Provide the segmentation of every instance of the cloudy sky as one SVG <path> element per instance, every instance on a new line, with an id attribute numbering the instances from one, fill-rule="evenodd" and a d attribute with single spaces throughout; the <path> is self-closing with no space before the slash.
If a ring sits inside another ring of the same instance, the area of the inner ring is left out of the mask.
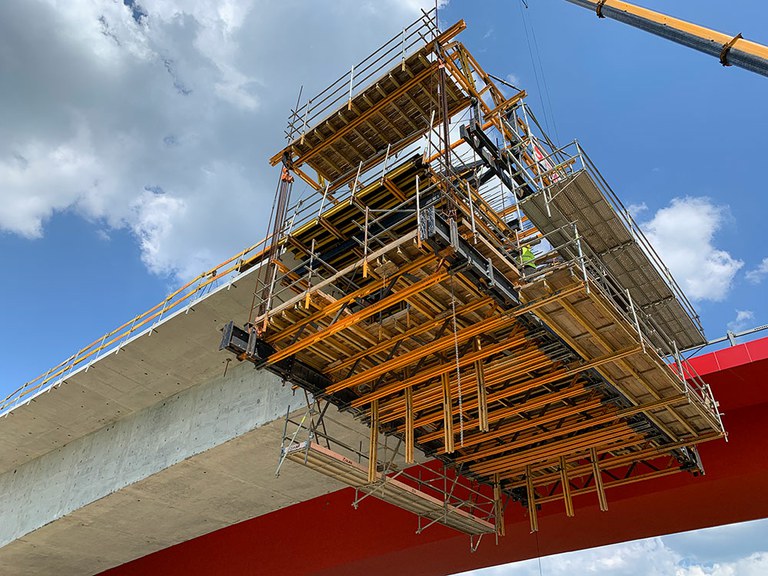
<path id="1" fill-rule="evenodd" d="M 756 521 L 602 547 L 586 551 L 575 552 L 464 573 L 459 576 L 578 576 L 592 574 L 604 576 L 763 576 L 768 573 L 768 520 Z"/>
<path id="2" fill-rule="evenodd" d="M 3 0 L 0 4 L 0 291 L 0 397 L 162 298 L 171 288 L 262 238 L 277 178 L 266 159 L 281 147 L 286 116 L 302 84 L 307 94 L 317 92 L 434 3 L 428 0 Z M 594 16 L 561 0 L 452 0 L 439 11 L 443 25 L 464 17 L 470 27 L 461 37 L 489 71 L 529 90 L 529 102 L 560 144 L 577 137 L 644 229 L 699 311 L 710 338 L 767 322 L 768 249 L 763 241 L 766 215 L 765 141 L 768 93 L 767 79 L 734 68 L 723 69 L 716 60 Z M 768 9 L 763 0 L 740 0 L 737 11 L 728 3 L 681 0 L 674 3 L 675 15 L 768 43 Z M 731 568 L 696 572 L 677 537 L 605 549 L 566 562 L 620 563 L 649 551 L 681 568 L 679 574 L 749 574 L 742 561 L 765 567 L 764 549 L 750 548 L 736 558 L 722 558 Z M 532 568 L 523 566 L 491 574 L 528 574 Z M 651 8 L 670 8 L 663 0 L 644 0 Z M 609 574 L 673 573 L 617 570 Z M 566 573 L 549 562 L 551 574 Z"/>

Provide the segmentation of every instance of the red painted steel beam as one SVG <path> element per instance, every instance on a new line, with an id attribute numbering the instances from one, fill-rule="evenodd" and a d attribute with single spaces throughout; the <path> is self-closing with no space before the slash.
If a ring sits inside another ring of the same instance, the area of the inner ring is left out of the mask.
<path id="1" fill-rule="evenodd" d="M 364 501 L 356 512 L 352 507 L 353 491 L 348 489 L 267 514 L 160 551 L 103 573 L 112 576 L 134 576 L 160 573 L 168 576 L 272 574 L 303 576 L 378 576 L 394 572 L 438 576 L 535 557 L 646 537 L 768 517 L 768 500 L 763 495 L 768 482 L 768 464 L 762 456 L 768 452 L 768 431 L 764 424 L 768 419 L 768 338 L 701 356 L 692 361 L 696 371 L 708 381 L 721 404 L 730 442 L 714 441 L 699 447 L 707 474 L 696 479 L 684 473 L 608 490 L 609 512 L 600 512 L 595 494 L 574 497 L 575 517 L 567 518 L 561 502 L 545 504 L 539 515 L 540 533 L 531 536 L 524 508 L 511 503 L 506 512 L 506 533 L 497 546 L 489 536 L 475 553 L 470 553 L 468 538 L 440 526 L 433 526 L 420 535 L 415 535 L 416 519 L 412 514 L 370 498 Z"/>

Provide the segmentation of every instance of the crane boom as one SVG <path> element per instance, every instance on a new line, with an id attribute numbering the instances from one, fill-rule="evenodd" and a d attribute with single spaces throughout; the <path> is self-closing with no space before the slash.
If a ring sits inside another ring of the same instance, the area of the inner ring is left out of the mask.
<path id="1" fill-rule="evenodd" d="M 726 66 L 734 65 L 768 77 L 768 47 L 745 39 L 741 35 L 731 36 L 619 0 L 566 0 L 576 5 L 595 11 L 599 17 L 611 18 L 716 57 Z"/>

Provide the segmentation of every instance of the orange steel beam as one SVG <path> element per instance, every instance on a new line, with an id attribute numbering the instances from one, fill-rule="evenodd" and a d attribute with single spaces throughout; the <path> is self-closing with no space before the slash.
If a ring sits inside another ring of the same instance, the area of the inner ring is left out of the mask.
<path id="1" fill-rule="evenodd" d="M 528 355 L 531 350 L 538 352 L 550 365 L 552 361 L 536 348 L 524 342 L 516 348 L 511 348 L 510 351 L 521 349 L 525 352 L 502 358 L 500 362 L 494 361 L 489 363 L 486 374 L 485 386 L 489 387 L 497 383 L 510 380 L 510 374 L 515 373 L 516 360 Z M 414 392 L 415 407 L 418 411 L 422 411 L 428 407 L 434 405 L 435 401 L 440 395 L 438 387 L 433 384 L 420 388 Z M 402 397 L 396 397 L 382 405 L 382 409 L 385 413 L 382 417 L 382 422 L 390 422 L 400 418 L 403 405 Z M 477 395 L 470 395 L 464 402 L 465 411 L 477 408 Z M 435 421 L 432 415 L 420 417 L 415 423 L 418 428 Z M 454 378 L 451 385 L 458 387 L 458 382 Z"/>
<path id="2" fill-rule="evenodd" d="M 506 445 L 478 451 L 472 455 L 473 459 L 480 458 L 502 452 L 515 447 L 521 442 L 542 441 L 565 434 L 609 423 L 629 417 L 639 413 L 660 409 L 673 404 L 687 401 L 685 394 L 644 405 L 635 406 L 619 410 L 611 410 L 606 414 L 576 422 L 568 426 L 542 434 L 537 433 L 532 439 L 523 439 L 512 445 Z M 459 462 L 466 461 L 459 458 Z M 579 412 L 574 409 L 572 413 Z M 577 404 L 576 408 L 581 407 Z"/>
<path id="3" fill-rule="evenodd" d="M 587 370 L 598 367 L 606 363 L 614 361 L 617 358 L 636 353 L 641 348 L 637 347 L 620 350 L 616 353 L 579 365 L 564 369 L 555 373 L 549 374 L 536 378 L 527 380 L 518 386 L 508 388 L 489 394 L 488 401 L 490 403 L 524 392 L 530 389 L 553 383 L 568 378 L 576 376 Z M 418 419 L 414 424 L 418 427 L 436 421 L 427 417 L 422 419 Z"/>
<path id="4" fill-rule="evenodd" d="M 481 448 L 471 453 L 458 458 L 457 462 L 464 463 L 489 457 L 534 444 L 551 440 L 570 434 L 612 422 L 621 421 L 621 418 L 617 416 L 615 410 L 610 410 L 593 419 L 580 418 L 572 421 L 570 424 L 544 432 L 533 430 L 536 424 L 525 423 L 529 426 L 521 427 L 519 423 L 514 427 L 509 427 L 514 431 L 521 431 L 531 429 L 533 434 L 508 443 L 498 444 L 485 448 Z M 571 407 L 570 415 L 578 416 L 581 411 L 579 405 Z M 600 405 L 600 401 L 594 401 L 593 404 Z"/>
<path id="5" fill-rule="evenodd" d="M 428 332 L 446 320 L 449 316 L 447 310 L 445 315 L 415 327 L 405 332 L 390 338 L 374 346 L 344 359 L 339 362 L 328 366 L 326 373 L 339 371 L 349 367 L 359 360 L 367 356 L 371 356 L 389 349 L 399 342 Z M 475 301 L 456 309 L 456 315 L 468 314 L 493 303 L 493 299 L 489 297 Z"/>
<path id="6" fill-rule="evenodd" d="M 443 156 L 445 151 L 441 149 L 440 151 L 427 158 L 426 161 L 427 164 L 431 164 L 435 160 Z M 459 138 L 451 143 L 449 149 L 453 150 L 465 142 L 464 138 Z M 491 121 L 485 123 L 480 127 L 485 130 L 494 125 Z"/>
<path id="7" fill-rule="evenodd" d="M 557 393 L 543 395 L 525 403 L 504 408 L 492 410 L 489 415 L 489 423 L 491 423 L 506 418 L 518 415 L 525 412 L 541 408 L 549 404 L 561 401 L 585 393 L 585 389 L 583 384 L 579 383 L 564 389 Z M 418 427 L 426 425 L 434 422 L 438 419 L 433 416 L 418 419 L 414 424 Z M 477 401 L 470 398 L 463 402 L 465 410 L 472 410 L 476 407 Z M 422 441 L 431 441 L 437 437 L 432 437 L 440 432 L 432 432 L 421 437 Z M 469 420 L 464 424 L 468 427 L 478 426 L 478 420 Z M 399 432 L 402 427 L 398 427 Z"/>
<path id="8" fill-rule="evenodd" d="M 636 462 L 669 454 L 672 449 L 691 445 L 683 442 L 668 445 L 658 446 L 651 448 L 643 449 L 620 456 L 613 456 L 602 461 L 603 470 L 609 471 L 617 468 L 621 468 Z M 572 478 L 578 478 L 592 473 L 592 464 L 591 462 L 584 464 L 576 463 L 570 467 L 568 476 Z M 562 475 L 558 471 L 538 474 L 535 479 L 535 483 L 542 486 L 549 485 L 562 479 Z M 569 460 L 584 460 L 584 454 L 558 456 L 558 463 L 565 461 L 567 467 Z M 536 464 L 535 471 L 553 467 L 554 462 Z M 612 445 L 611 450 L 624 450 L 636 444 L 628 444 L 617 447 Z M 518 487 L 524 484 L 520 481 L 507 484 L 508 488 Z M 600 446 L 595 449 L 602 450 Z M 611 452 L 604 452 L 605 455 Z"/>
<path id="9" fill-rule="evenodd" d="M 525 340 L 518 340 L 519 344 L 508 351 L 516 351 L 515 355 L 504 358 L 504 364 L 496 365 L 497 370 L 491 372 L 494 383 L 504 380 L 509 380 L 522 376 L 530 371 L 551 365 L 552 361 L 537 348 L 532 345 L 527 345 Z M 416 395 L 415 409 L 421 411 L 435 404 L 435 399 L 438 395 L 434 386 L 427 386 L 420 389 Z M 398 410 L 402 409 L 402 399 L 398 398 L 386 404 L 386 411 Z M 472 356 L 477 359 L 471 364 L 476 364 L 484 359 L 479 356 Z M 452 377 L 452 384 L 458 388 L 458 380 Z M 482 348 L 472 353 L 477 355 L 481 353 Z M 460 362 L 460 366 L 469 366 L 468 364 Z M 499 344 L 503 342 L 510 343 L 502 339 Z M 477 407 L 476 401 L 473 407 Z M 474 397 L 477 401 L 477 396 L 469 396 Z"/>
<path id="10" fill-rule="evenodd" d="M 538 532 L 539 527 L 538 524 L 538 520 L 536 504 L 536 495 L 535 488 L 533 484 L 529 465 L 526 469 L 527 505 L 530 523 L 531 532 Z"/>
<path id="11" fill-rule="evenodd" d="M 337 311 L 355 299 L 364 297 L 382 288 L 378 282 L 372 281 L 367 285 L 343 297 L 338 299 L 302 320 L 294 323 L 289 327 L 274 334 L 267 337 L 269 343 L 273 344 L 298 332 L 305 326 L 309 324 L 317 321 Z M 390 280 L 401 277 L 408 273 L 423 266 L 436 259 L 435 254 L 428 254 L 412 262 L 408 265 L 400 269 L 397 274 L 393 275 Z M 303 294 L 297 297 L 297 302 L 303 298 Z"/>
<path id="12" fill-rule="evenodd" d="M 462 19 L 452 25 L 438 36 L 437 38 L 427 44 L 426 46 L 429 51 L 435 50 L 437 46 L 445 44 L 456 36 L 466 28 L 466 22 Z"/>
<path id="13" fill-rule="evenodd" d="M 584 289 L 580 283 L 564 290 L 555 293 L 544 298 L 532 301 L 510 311 L 508 320 L 537 309 L 549 303 L 560 299 L 568 295 Z M 370 372 L 369 370 L 327 387 L 326 393 L 333 393 L 366 381 L 364 375 Z M 383 370 L 368 379 L 372 379 L 385 372 L 401 366 L 398 362 L 407 355 L 401 355 L 371 370 Z M 489 318 L 489 326 L 485 329 L 489 331 L 503 328 L 511 323 L 507 321 L 495 325 Z M 440 338 L 440 342 L 453 342 L 453 335 Z M 295 325 L 287 330 L 282 332 L 280 338 L 287 332 L 295 332 Z M 418 350 L 407 353 L 417 356 Z M 381 369 L 385 366 L 393 366 L 394 368 Z M 426 346 L 434 348 L 435 342 Z M 303 323 L 308 323 L 311 319 L 304 319 Z M 467 327 L 461 332 L 467 335 Z M 336 307 L 341 300 L 330 306 Z M 427 355 L 432 352 L 427 352 L 422 355 Z M 270 362 L 274 361 L 270 356 Z"/>
<path id="14" fill-rule="evenodd" d="M 447 373 L 443 373 L 441 377 L 443 393 L 443 410 L 444 432 L 444 452 L 449 453 L 454 452 L 455 447 L 454 443 L 453 420 L 452 399 L 449 381 L 449 377 Z M 372 404 L 378 401 L 373 399 Z"/>
<path id="15" fill-rule="evenodd" d="M 590 448 L 590 458 L 593 468 L 593 473 L 595 488 L 598 498 L 600 510 L 604 512 L 608 510 L 608 506 L 603 483 L 602 472 L 600 468 L 597 452 L 594 446 Z"/>
<path id="16" fill-rule="evenodd" d="M 505 359 L 509 365 L 505 364 L 499 372 L 490 372 L 489 383 L 509 383 L 499 391 L 515 395 L 537 388 L 537 384 L 530 384 L 536 380 L 527 377 L 528 372 L 527 368 L 536 369 L 551 364 L 551 360 L 545 357 L 542 361 L 533 364 L 523 361 L 524 366 L 518 368 L 518 362 L 531 355 L 527 351 L 522 354 L 516 354 Z M 502 408 L 495 408 L 489 412 L 489 422 L 495 422 L 503 418 L 518 414 L 522 411 L 524 406 L 533 405 L 527 402 L 523 405 L 507 406 L 501 404 Z M 417 410 L 424 410 L 434 405 L 436 394 L 434 384 L 425 390 L 429 392 L 428 396 L 425 393 L 416 405 Z M 469 411 L 478 407 L 477 396 L 471 394 L 464 403 L 465 409 Z M 434 421 L 429 415 L 418 419 L 416 427 L 422 427 Z M 477 419 L 469 421 L 470 427 L 475 427 L 480 423 Z M 543 397 L 535 399 L 537 404 L 544 402 Z M 400 409 L 403 403 L 399 402 L 395 409 Z M 453 378 L 453 383 L 458 385 L 457 381 Z"/>
<path id="17" fill-rule="evenodd" d="M 405 391 L 406 409 L 405 424 L 405 459 L 406 463 L 414 463 L 414 446 L 415 442 L 414 431 L 413 391 L 412 388 L 407 388 Z"/>
<path id="18" fill-rule="evenodd" d="M 316 343 L 369 317 L 374 314 L 408 298 L 413 295 L 423 290 L 441 282 L 447 278 L 449 274 L 446 270 L 440 270 L 407 287 L 397 291 L 373 304 L 334 323 L 329 326 L 274 353 L 268 358 L 268 362 L 273 363 L 288 357 Z"/>
<path id="19" fill-rule="evenodd" d="M 401 189 L 397 186 L 388 178 L 384 177 L 382 181 L 383 186 L 395 196 L 399 200 L 402 202 L 406 199 L 405 195 Z"/>
<path id="20" fill-rule="evenodd" d="M 603 490 L 615 487 L 623 486 L 634 483 L 654 478 L 657 478 L 681 472 L 681 468 L 678 466 L 634 476 L 622 479 L 607 481 L 603 486 Z M 582 488 L 569 490 L 571 495 L 581 495 L 588 494 L 595 491 L 594 485 Z M 541 504 L 554 501 L 561 499 L 560 494 L 543 497 L 537 500 Z"/>
<path id="21" fill-rule="evenodd" d="M 378 417 L 378 403 L 374 401 L 371 405 L 370 415 L 371 415 L 370 427 L 369 450 L 368 473 L 368 483 L 371 483 L 375 481 L 377 476 L 377 463 L 378 441 L 378 430 L 379 426 Z"/>
<path id="22" fill-rule="evenodd" d="M 470 471 L 482 475 L 488 475 L 496 473 L 507 473 L 512 467 L 516 469 L 565 454 L 581 449 L 587 449 L 596 444 L 614 441 L 618 442 L 631 438 L 641 439 L 642 435 L 636 433 L 623 422 L 615 425 L 561 441 L 547 444 L 543 446 L 520 451 L 513 454 L 495 458 L 482 462 L 470 464 Z"/>
<path id="23" fill-rule="evenodd" d="M 473 364 L 475 374 L 478 415 L 478 421 L 477 426 L 480 431 L 489 432 L 489 419 L 487 399 L 487 393 L 484 375 L 484 365 L 482 361 L 475 361 Z M 481 351 L 480 337 L 476 337 L 474 341 L 474 350 L 477 352 Z"/>
<path id="24" fill-rule="evenodd" d="M 627 426 L 625 422 L 618 423 L 562 440 L 500 456 L 469 465 L 471 470 L 478 473 L 507 473 L 513 469 L 520 471 L 527 465 L 548 460 L 580 449 L 587 450 L 592 446 L 603 443 L 617 442 L 631 438 L 637 439 L 644 437 Z M 531 445 L 536 440 L 526 439 L 528 443 L 518 442 L 522 447 Z"/>
<path id="25" fill-rule="evenodd" d="M 568 477 L 568 473 L 567 464 L 565 456 L 560 456 L 559 460 L 560 462 L 560 480 L 562 487 L 562 495 L 566 511 L 566 515 L 569 517 L 574 517 L 574 510 L 571 493 L 570 481 Z M 530 472 L 530 465 L 528 468 Z"/>
<path id="26" fill-rule="evenodd" d="M 503 501 L 503 495 L 498 477 L 494 481 L 493 487 L 494 493 L 494 514 L 497 534 L 500 536 L 505 536 L 504 508 Z"/>
<path id="27" fill-rule="evenodd" d="M 454 338 L 458 337 L 461 341 L 485 332 L 503 328 L 515 322 L 513 318 L 506 316 L 493 316 L 459 330 L 456 335 L 450 334 L 441 337 L 423 346 L 407 352 L 350 377 L 333 384 L 326 389 L 326 393 L 334 393 L 374 379 L 389 371 L 404 367 L 416 360 L 454 345 Z M 518 339 L 514 342 L 509 342 L 509 347 L 522 340 Z M 414 382 L 421 377 L 417 376 L 408 382 Z M 503 345 L 496 350 L 505 349 Z"/>
<path id="28" fill-rule="evenodd" d="M 460 45 L 461 49 L 464 50 L 466 58 L 469 60 L 472 66 L 480 77 L 481 77 L 486 85 L 490 88 L 493 101 L 498 106 L 504 103 L 505 97 L 503 93 L 498 88 L 473 55 L 462 45 Z"/>
<path id="29" fill-rule="evenodd" d="M 572 406 L 568 406 L 555 410 L 531 420 L 527 420 L 517 421 L 503 426 L 492 432 L 483 432 L 465 436 L 463 446 L 464 448 L 473 446 L 487 441 L 496 439 L 535 428 L 537 426 L 546 424 L 595 408 L 599 407 L 602 403 L 598 397 L 585 402 Z M 423 441 L 422 437 L 418 437 L 420 441 Z M 539 436 L 535 438 L 538 440 Z"/>
<path id="30" fill-rule="evenodd" d="M 641 461 L 651 458 L 664 455 L 675 449 L 695 445 L 719 438 L 715 432 L 690 440 L 645 448 L 629 453 L 603 460 L 604 469 L 611 469 L 625 466 L 636 461 Z M 595 445 L 596 448 L 604 454 L 608 454 L 612 451 L 621 451 L 629 449 L 635 446 L 649 445 L 652 443 L 646 438 L 642 438 L 640 442 L 632 439 L 620 444 L 612 444 L 608 446 Z M 591 473 L 591 463 L 581 464 L 577 463 L 570 471 L 570 477 L 579 477 Z M 557 480 L 557 472 L 539 474 L 536 480 L 543 485 L 549 484 Z M 534 470 L 542 470 L 554 468 L 557 464 L 553 461 L 544 461 L 534 465 Z M 573 453 L 564 455 L 568 461 L 586 459 L 587 454 Z M 511 469 L 501 474 L 501 479 L 508 479 L 520 474 L 520 470 Z M 521 481 L 516 481 L 505 485 L 510 488 L 521 487 L 525 484 Z"/>
<path id="31" fill-rule="evenodd" d="M 391 370 L 405 366 L 422 357 L 433 353 L 449 349 L 454 346 L 454 334 L 437 340 L 432 344 L 393 359 L 356 376 L 328 387 L 328 391 L 335 387 L 334 392 L 358 384 L 369 381 Z M 350 407 L 357 408 L 366 405 L 373 399 L 381 398 L 403 390 L 408 387 L 441 375 L 455 369 L 455 365 L 449 364 L 442 364 L 430 370 L 422 373 L 405 381 L 396 382 L 382 387 L 351 402 Z M 464 366 L 478 358 L 486 357 L 506 349 L 513 343 L 509 342 L 502 342 L 487 348 L 479 353 L 471 354 L 459 360 L 460 367 Z M 457 341 L 462 342 L 484 331 L 487 322 L 480 322 L 459 332 Z M 495 322 L 511 323 L 514 319 L 508 318 L 494 318 Z"/>

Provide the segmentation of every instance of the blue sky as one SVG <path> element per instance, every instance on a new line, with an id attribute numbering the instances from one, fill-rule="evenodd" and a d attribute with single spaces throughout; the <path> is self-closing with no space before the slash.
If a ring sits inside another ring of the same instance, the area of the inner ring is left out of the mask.
<path id="1" fill-rule="evenodd" d="M 589 574 L 599 574 L 603 576 L 762 576 L 768 573 L 768 547 L 765 543 L 768 535 L 768 520 L 755 521 L 601 547 L 589 550 L 569 553 L 463 573 L 459 576 L 571 576 Z M 540 538 L 546 538 L 546 533 L 541 533 Z"/>
<path id="2" fill-rule="evenodd" d="M 127 2 L 76 0 L 8 0 L 0 4 L 0 256 L 4 281 L 0 285 L 0 392 L 2 396 L 137 313 L 153 305 L 178 284 L 261 238 L 278 174 L 265 160 L 282 145 L 283 122 L 300 86 L 315 93 L 416 16 L 430 1 L 402 0 L 272 3 L 258 0 Z M 439 10 L 444 25 L 463 17 L 470 27 L 460 37 L 488 70 L 529 91 L 529 102 L 560 144 L 577 138 L 646 231 L 698 309 L 709 338 L 768 322 L 768 307 L 764 294 L 768 273 L 768 249 L 763 242 L 767 207 L 764 165 L 768 80 L 745 71 L 723 67 L 714 59 L 595 15 L 561 0 L 501 0 L 453 0 Z M 763 0 L 733 2 L 674 1 L 674 15 L 768 44 L 768 9 Z M 644 7 L 670 10 L 669 1 L 643 0 Z"/>

